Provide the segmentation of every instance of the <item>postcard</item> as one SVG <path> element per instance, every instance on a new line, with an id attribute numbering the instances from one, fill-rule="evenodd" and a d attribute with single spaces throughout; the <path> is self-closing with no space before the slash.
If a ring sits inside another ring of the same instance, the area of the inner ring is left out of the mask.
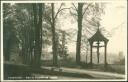
<path id="1" fill-rule="evenodd" d="M 20 81 L 45 81 L 43 82 L 50 81 L 127 81 L 127 0 L 1 0 L 1 35 L 0 39 L 1 47 L 1 60 L 0 58 L 1 66 L 1 81 L 7 81 L 5 82 L 11 81 L 15 82 Z"/>

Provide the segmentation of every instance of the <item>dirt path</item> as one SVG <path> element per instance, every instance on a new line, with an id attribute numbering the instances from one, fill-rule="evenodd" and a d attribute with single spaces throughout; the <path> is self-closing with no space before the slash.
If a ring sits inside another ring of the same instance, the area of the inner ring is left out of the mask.
<path id="1" fill-rule="evenodd" d="M 116 78 L 120 79 L 124 79 L 125 77 L 125 75 L 121 74 L 114 73 L 108 72 L 95 71 L 82 69 L 72 68 L 68 68 L 65 67 L 61 68 L 63 72 L 67 72 L 76 73 L 83 73 L 93 76 L 94 78 L 101 79 L 118 79 Z M 51 69 L 51 67 L 42 67 L 44 68 Z"/>

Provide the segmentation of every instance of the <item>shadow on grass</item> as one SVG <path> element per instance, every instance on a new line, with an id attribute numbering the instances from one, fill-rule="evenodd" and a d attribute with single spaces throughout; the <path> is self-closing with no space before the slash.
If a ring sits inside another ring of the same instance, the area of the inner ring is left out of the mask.
<path id="1" fill-rule="evenodd" d="M 113 64 L 107 64 L 107 66 L 106 66 L 103 64 L 93 64 L 93 66 L 89 65 L 91 64 L 81 63 L 81 65 L 80 65 L 82 69 L 87 69 L 100 71 L 109 72 L 123 74 L 125 74 L 125 67 L 124 66 L 126 65 Z"/>
<path id="2" fill-rule="evenodd" d="M 125 74 L 125 66 L 124 68 L 125 65 L 112 64 L 108 64 L 106 68 L 104 65 L 105 64 L 93 64 L 93 66 L 87 63 L 83 62 L 80 63 L 80 65 L 77 65 L 75 61 L 73 61 L 70 59 L 69 59 L 65 61 L 61 61 L 61 66 L 64 67 L 74 68 L 83 69 L 95 70 L 98 71 L 109 72 L 123 74 Z M 53 65 L 52 66 L 52 61 L 50 60 L 51 61 L 47 60 L 49 61 L 42 61 L 42 66 L 48 66 L 52 67 Z"/>
<path id="3" fill-rule="evenodd" d="M 92 76 L 87 74 L 81 73 L 66 72 L 60 71 L 62 72 L 58 71 L 53 71 L 48 69 L 40 68 L 35 68 L 28 66 L 20 65 L 8 64 L 4 64 L 4 78 L 5 80 L 9 80 L 10 78 L 8 77 L 22 77 L 20 78 L 11 78 L 11 80 L 23 80 L 27 78 L 25 77 L 36 77 L 32 75 L 35 74 L 46 75 L 50 75 L 63 76 L 70 77 L 85 78 L 94 78 Z M 30 79 L 37 80 L 39 79 L 32 78 Z"/>

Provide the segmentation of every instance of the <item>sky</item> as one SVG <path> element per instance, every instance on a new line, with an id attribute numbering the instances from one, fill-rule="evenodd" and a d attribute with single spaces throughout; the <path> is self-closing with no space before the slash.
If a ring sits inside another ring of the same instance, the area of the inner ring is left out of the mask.
<path id="1" fill-rule="evenodd" d="M 119 2 L 113 2 L 106 5 L 108 7 L 104 10 L 106 11 L 105 17 L 104 15 L 102 22 L 102 26 L 106 28 L 106 30 L 107 30 L 111 33 L 113 33 L 112 37 L 109 38 L 108 49 L 109 52 L 119 53 L 117 52 L 121 51 L 126 52 L 125 45 L 126 47 L 127 39 L 127 7 L 126 3 L 127 4 L 126 2 L 121 2 L 121 1 Z M 112 29 L 116 28 L 118 29 L 114 30 Z"/>
<path id="2" fill-rule="evenodd" d="M 118 54 L 121 50 L 122 51 L 126 54 L 128 53 L 126 53 L 127 49 L 126 47 L 127 41 L 127 3 L 124 1 L 115 1 L 111 2 L 107 2 L 105 9 L 105 15 L 102 16 L 101 19 L 102 17 L 101 24 L 101 28 L 103 27 L 109 32 L 111 32 L 109 33 L 113 35 L 111 37 L 107 37 L 109 40 L 108 44 L 107 48 L 108 47 L 107 51 L 109 52 L 107 53 L 114 53 Z M 71 29 L 69 28 L 73 29 L 76 29 L 77 27 L 77 23 L 72 24 L 70 21 L 71 21 L 71 18 L 70 17 L 62 20 L 65 21 L 60 24 L 62 24 L 61 29 L 66 30 Z M 76 48 L 76 43 L 74 42 L 75 43 L 70 43 L 68 46 L 70 52 L 75 52 Z M 101 52 L 105 51 L 104 50 L 102 47 Z"/>

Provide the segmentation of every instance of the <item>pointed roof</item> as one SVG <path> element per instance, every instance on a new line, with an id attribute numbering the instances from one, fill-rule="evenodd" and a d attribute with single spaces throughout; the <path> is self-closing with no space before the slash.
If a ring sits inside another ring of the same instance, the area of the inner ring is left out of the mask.
<path id="1" fill-rule="evenodd" d="M 109 40 L 107 38 L 103 36 L 104 35 L 100 32 L 99 27 L 97 31 L 91 38 L 87 39 L 92 42 L 95 41 L 103 41 L 107 42 Z"/>

